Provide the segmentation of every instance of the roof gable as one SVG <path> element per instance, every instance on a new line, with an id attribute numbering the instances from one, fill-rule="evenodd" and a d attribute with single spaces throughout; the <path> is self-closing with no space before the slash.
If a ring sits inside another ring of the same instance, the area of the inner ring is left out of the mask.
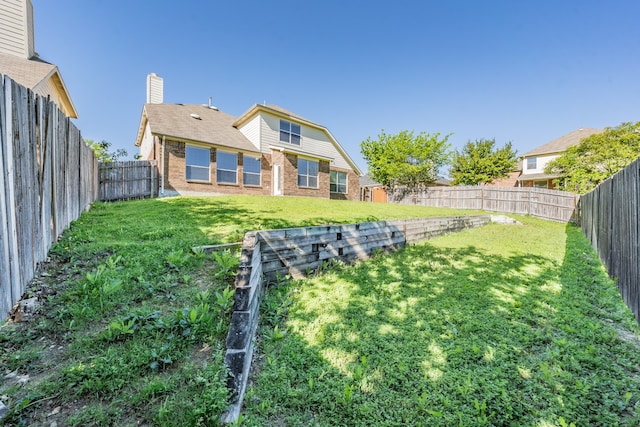
<path id="1" fill-rule="evenodd" d="M 361 176 L 362 172 L 331 133 L 326 127 L 296 114 L 274 104 L 254 104 L 251 108 L 241 115 L 233 124 L 235 127 L 239 128 L 259 114 L 263 112 L 285 119 L 294 121 L 319 130 L 325 133 L 329 140 L 340 154 L 346 161 L 357 175 Z"/>
<path id="2" fill-rule="evenodd" d="M 582 139 L 594 134 L 601 133 L 604 129 L 590 128 L 580 128 L 558 138 L 553 140 L 550 142 L 536 148 L 522 155 L 523 158 L 547 154 L 561 153 L 565 151 L 571 146 L 579 144 Z"/>
<path id="3" fill-rule="evenodd" d="M 26 59 L 21 58 L 11 55 L 0 53 L 0 74 L 6 75 L 19 84 L 37 93 L 44 95 L 54 95 L 42 93 L 38 89 L 43 86 L 48 82 L 54 87 L 61 104 L 60 109 L 64 111 L 66 115 L 73 118 L 77 118 L 77 112 L 72 102 L 68 91 L 56 66 L 38 58 Z"/>

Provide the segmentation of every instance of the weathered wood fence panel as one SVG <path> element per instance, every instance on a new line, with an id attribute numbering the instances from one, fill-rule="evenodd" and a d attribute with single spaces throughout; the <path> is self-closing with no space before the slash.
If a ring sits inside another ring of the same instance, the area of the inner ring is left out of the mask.
<path id="1" fill-rule="evenodd" d="M 563 222 L 574 220 L 575 212 L 579 196 L 571 193 L 554 190 L 531 188 L 521 188 L 477 186 L 473 187 L 429 187 L 417 194 L 406 194 L 401 190 L 389 190 L 389 203 L 410 204 L 424 206 L 479 210 L 494 212 L 521 214 L 527 214 L 546 219 Z"/>
<path id="2" fill-rule="evenodd" d="M 585 235 L 590 241 L 602 262 L 607 268 L 610 277 L 617 278 L 617 285 L 623 299 L 627 305 L 633 312 L 636 318 L 640 323 L 640 163 L 639 159 L 599 185 L 591 192 L 584 195 L 580 198 L 578 221 Z"/>
<path id="3" fill-rule="evenodd" d="M 125 200 L 145 198 L 152 198 L 158 196 L 158 184 L 157 161 L 120 161 L 112 162 L 100 163 L 99 168 L 100 196 L 100 201 L 108 201 Z"/>
<path id="4" fill-rule="evenodd" d="M 51 245 L 68 225 L 82 213 L 98 197 L 97 174 L 97 164 L 93 151 L 85 145 L 79 131 L 53 102 L 34 94 L 5 76 L 0 76 L 0 319 L 4 319 L 15 302 L 21 298 L 39 263 L 45 259 Z"/>

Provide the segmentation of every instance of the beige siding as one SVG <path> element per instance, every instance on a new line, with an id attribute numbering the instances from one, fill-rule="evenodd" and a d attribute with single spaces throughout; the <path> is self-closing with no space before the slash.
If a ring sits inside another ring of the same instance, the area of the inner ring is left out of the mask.
<path id="1" fill-rule="evenodd" d="M 534 169 L 528 169 L 527 159 L 526 157 L 523 161 L 523 168 L 522 175 L 544 173 L 544 169 L 549 162 L 559 157 L 558 153 L 551 155 L 531 156 L 527 158 L 537 157 L 536 168 Z"/>
<path id="2" fill-rule="evenodd" d="M 152 73 L 147 76 L 147 103 L 162 104 L 163 102 L 163 79 L 155 74 L 156 73 Z"/>
<path id="3" fill-rule="evenodd" d="M 62 109 L 60 99 L 59 93 L 56 87 L 53 83 L 51 78 L 48 79 L 41 82 L 33 88 L 33 92 L 44 97 L 50 96 L 50 99 L 55 103 Z"/>
<path id="4" fill-rule="evenodd" d="M 35 34 L 34 25 L 33 10 L 33 6 L 30 0 L 27 3 L 26 20 L 27 18 L 27 31 L 26 35 L 27 39 L 27 50 L 29 59 L 35 55 L 35 49 L 34 32 Z"/>
<path id="5" fill-rule="evenodd" d="M 245 124 L 239 129 L 242 134 L 259 150 L 261 149 L 260 142 L 260 137 L 261 117 L 258 115 L 250 121 Z"/>
<path id="6" fill-rule="evenodd" d="M 279 122 L 280 118 L 275 116 L 263 114 L 259 114 L 260 119 L 260 123 L 261 151 L 264 153 L 271 153 L 269 146 L 282 146 L 291 147 L 287 144 L 283 144 L 279 143 Z"/>
<path id="7" fill-rule="evenodd" d="M 0 53 L 8 54 L 20 57 L 25 59 L 29 59 L 29 54 L 27 36 L 27 13 L 25 0 L 3 0 L 0 9 Z"/>
<path id="8" fill-rule="evenodd" d="M 324 158 L 328 158 L 332 159 L 331 168 L 352 169 L 347 160 L 341 154 L 324 131 L 314 127 L 306 126 L 300 123 L 301 127 L 301 144 L 299 147 L 294 145 L 279 142 L 279 134 L 280 118 L 269 114 L 261 113 L 262 118 L 261 135 L 263 144 L 261 148 L 262 152 L 266 153 L 270 153 L 269 146 L 275 146 L 289 148 L 293 150 L 297 150 Z"/>
<path id="9" fill-rule="evenodd" d="M 154 138 L 151 132 L 149 124 L 147 123 L 142 139 L 139 149 L 140 158 L 144 160 L 151 159 L 152 154 L 153 150 L 153 144 Z"/>

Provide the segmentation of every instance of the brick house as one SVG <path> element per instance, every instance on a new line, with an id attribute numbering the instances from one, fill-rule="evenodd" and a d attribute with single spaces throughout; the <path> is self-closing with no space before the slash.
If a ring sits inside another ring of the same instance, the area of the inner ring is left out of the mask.
<path id="1" fill-rule="evenodd" d="M 238 118 L 209 105 L 162 104 L 161 90 L 157 86 L 161 81 L 156 75 L 150 75 L 147 102 L 144 106 L 135 145 L 139 147 L 141 160 L 158 160 L 162 195 L 190 194 L 239 194 L 301 196 L 351 200 L 359 200 L 360 194 L 359 178 L 362 173 L 327 128 L 275 105 L 254 105 Z"/>

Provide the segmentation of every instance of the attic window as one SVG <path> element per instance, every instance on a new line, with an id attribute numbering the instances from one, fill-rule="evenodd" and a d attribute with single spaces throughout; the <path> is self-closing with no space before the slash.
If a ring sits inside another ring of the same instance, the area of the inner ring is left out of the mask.
<path id="1" fill-rule="evenodd" d="M 300 125 L 284 120 L 280 120 L 280 142 L 288 143 L 299 146 L 301 145 L 301 129 Z"/>
<path id="2" fill-rule="evenodd" d="M 532 170 L 537 169 L 537 158 L 535 157 L 530 157 L 528 158 L 527 159 L 527 170 Z"/>
<path id="3" fill-rule="evenodd" d="M 201 118 L 198 114 L 192 113 L 191 112 L 190 116 L 195 119 L 200 120 L 201 120 Z"/>

